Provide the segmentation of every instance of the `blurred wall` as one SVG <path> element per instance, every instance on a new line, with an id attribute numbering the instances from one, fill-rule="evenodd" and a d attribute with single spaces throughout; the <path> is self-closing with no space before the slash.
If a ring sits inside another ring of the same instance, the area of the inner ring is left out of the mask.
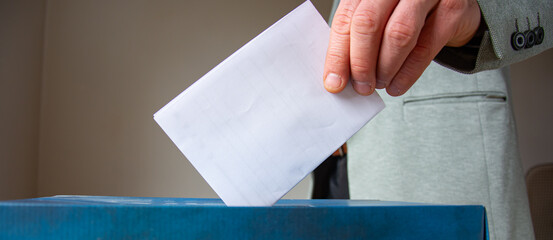
<path id="1" fill-rule="evenodd" d="M 36 195 L 37 173 L 40 89 L 41 81 L 44 10 L 45 1 L 39 0 L 22 0 L 18 1 L 0 0 L 0 199 L 28 198 Z"/>
<path id="2" fill-rule="evenodd" d="M 513 105 L 518 132 L 519 145 L 524 171 L 526 172 L 533 167 L 548 163 L 553 163 L 553 109 L 552 105 L 553 101 L 553 48 L 546 51 L 525 61 L 515 64 L 511 66 L 511 84 L 513 99 Z"/>
<path id="3" fill-rule="evenodd" d="M 214 193 L 154 121 L 152 115 L 174 97 L 240 47 L 304 1 L 300 0 L 278 0 L 264 1 L 252 0 L 230 1 L 71 1 L 51 0 L 47 7 L 41 120 L 38 195 L 73 194 L 182 197 L 217 197 Z M 314 1 L 324 16 L 328 16 L 331 2 L 327 1 Z M 308 184 L 304 182 L 296 197 L 307 197 L 306 190 Z"/>

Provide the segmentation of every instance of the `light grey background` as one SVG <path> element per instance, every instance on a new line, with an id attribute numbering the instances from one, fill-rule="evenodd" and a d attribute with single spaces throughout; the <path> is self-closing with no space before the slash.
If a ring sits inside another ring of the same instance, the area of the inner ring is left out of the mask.
<path id="1" fill-rule="evenodd" d="M 173 197 L 217 197 L 214 193 L 152 119 L 153 113 L 233 52 L 304 1 L 299 0 L 181 1 L 96 1 L 26 0 L 18 1 L 0 0 L 0 199 L 9 199 L 66 194 Z M 549 105 L 553 101 L 552 74 L 553 52 L 549 51 L 512 67 L 514 104 L 525 170 L 537 164 L 553 161 L 551 150 L 553 133 L 553 114 Z M 288 198 L 307 198 L 310 181 L 306 179 L 288 194 Z M 330 0 L 313 1 L 323 16 L 328 17 L 331 4 Z"/>

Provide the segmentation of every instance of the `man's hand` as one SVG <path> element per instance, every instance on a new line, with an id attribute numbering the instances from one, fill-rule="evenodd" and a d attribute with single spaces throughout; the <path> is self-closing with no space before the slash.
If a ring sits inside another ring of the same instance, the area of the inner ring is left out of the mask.
<path id="1" fill-rule="evenodd" d="M 375 88 L 381 89 L 386 88 L 388 93 L 392 96 L 399 96 L 405 93 L 421 75 L 433 59 L 444 46 L 458 47 L 464 45 L 473 37 L 479 26 L 481 17 L 480 8 L 475 0 L 342 0 L 335 13 L 331 28 L 330 41 L 325 63 L 324 78 L 325 87 L 329 92 L 336 93 L 342 91 L 350 78 L 355 90 L 362 95 L 369 95 L 373 93 Z"/>

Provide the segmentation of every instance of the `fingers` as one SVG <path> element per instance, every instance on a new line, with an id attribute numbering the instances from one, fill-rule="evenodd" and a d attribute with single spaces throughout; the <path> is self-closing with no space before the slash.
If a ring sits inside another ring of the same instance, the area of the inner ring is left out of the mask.
<path id="1" fill-rule="evenodd" d="M 351 78 L 353 87 L 360 95 L 369 95 L 373 93 L 375 88 L 386 88 L 388 93 L 393 96 L 403 95 L 422 74 L 426 68 L 437 54 L 445 45 L 452 46 L 461 46 L 471 39 L 478 28 L 480 22 L 481 14 L 476 0 L 414 0 L 410 1 L 390 0 L 343 0 L 340 4 L 334 17 L 331 30 L 329 46 L 325 60 L 324 81 L 325 88 L 330 92 L 337 93 L 344 89 Z"/>
<path id="2" fill-rule="evenodd" d="M 359 4 L 354 13 L 351 24 L 350 49 L 350 62 L 351 78 L 353 87 L 360 95 L 369 95 L 373 93 L 376 85 L 376 68 L 378 56 L 380 48 L 382 34 L 390 16 L 398 0 L 373 0 L 371 1 L 363 1 Z"/>
<path id="3" fill-rule="evenodd" d="M 426 20 L 425 24 L 421 31 L 415 46 L 405 60 L 397 73 L 387 88 L 388 94 L 392 96 L 399 96 L 405 93 L 415 82 L 421 75 L 438 53 L 446 44 L 450 39 L 454 38 L 458 28 L 458 23 L 465 13 L 464 11 L 454 11 L 446 5 L 439 4 Z"/>
<path id="4" fill-rule="evenodd" d="M 349 0 L 345 0 L 340 2 L 333 19 L 330 35 L 329 45 L 325 61 L 325 69 L 323 74 L 324 78 L 324 85 L 327 91 L 334 93 L 338 93 L 344 89 L 350 76 L 350 32 L 351 20 L 355 10 L 360 1 Z"/>
<path id="5" fill-rule="evenodd" d="M 424 25 L 428 14 L 436 4 L 438 0 L 431 0 L 427 1 L 400 1 L 391 16 L 385 28 L 378 58 L 377 74 L 376 79 L 376 88 L 381 89 L 387 87 L 401 67 L 407 57 L 417 43 L 421 30 Z"/>

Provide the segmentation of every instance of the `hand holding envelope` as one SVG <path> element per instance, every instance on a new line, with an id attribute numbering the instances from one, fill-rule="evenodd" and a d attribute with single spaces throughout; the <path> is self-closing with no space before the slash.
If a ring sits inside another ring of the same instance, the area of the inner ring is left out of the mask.
<path id="1" fill-rule="evenodd" d="M 326 51 L 329 39 L 329 27 L 308 0 L 230 56 L 170 102 L 155 114 L 154 118 L 180 150 L 228 206 L 270 206 L 283 196 L 356 132 L 385 106 L 377 93 L 368 96 L 358 95 L 350 85 L 340 94 L 329 94 L 323 86 L 322 77 Z"/>

